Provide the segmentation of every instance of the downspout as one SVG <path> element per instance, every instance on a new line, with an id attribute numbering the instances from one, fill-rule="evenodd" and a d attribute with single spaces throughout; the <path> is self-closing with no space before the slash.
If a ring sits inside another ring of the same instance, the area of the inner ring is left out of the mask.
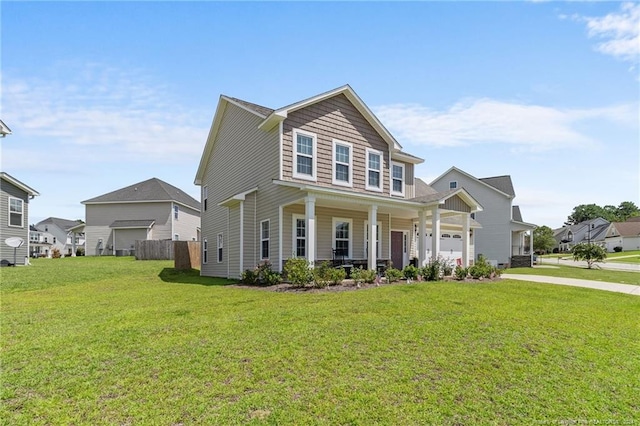
<path id="1" fill-rule="evenodd" d="M 239 241 L 239 276 L 242 276 L 244 259 L 244 201 L 240 201 L 240 227 L 239 234 L 240 232 Z"/>
<path id="2" fill-rule="evenodd" d="M 281 205 L 279 206 L 278 229 L 278 260 L 277 271 L 282 273 L 283 250 L 283 206 Z"/>
<path id="3" fill-rule="evenodd" d="M 230 218 L 230 209 L 231 208 L 227 207 L 227 235 L 226 240 L 227 238 L 228 252 L 231 252 L 230 251 Z M 230 266 L 229 257 L 230 259 L 229 253 L 228 253 L 226 257 L 227 269 L 227 278 L 230 278 Z M 217 235 L 216 238 L 216 261 L 218 256 L 217 249 L 218 251 L 217 244 Z M 224 242 L 225 238 L 223 235 L 223 254 L 224 252 Z"/>

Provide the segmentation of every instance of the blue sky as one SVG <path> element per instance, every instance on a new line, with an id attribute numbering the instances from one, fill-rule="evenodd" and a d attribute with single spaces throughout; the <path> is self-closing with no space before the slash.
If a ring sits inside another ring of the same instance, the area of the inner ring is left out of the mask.
<path id="1" fill-rule="evenodd" d="M 1 2 L 1 65 L 2 95 L 0 116 L 14 133 L 1 141 L 2 169 L 41 193 L 30 205 L 30 223 L 50 216 L 85 219 L 81 201 L 155 176 L 200 198 L 193 180 L 220 93 L 276 108 L 349 83 L 408 152 L 426 159 L 415 174 L 429 182 L 453 166 L 479 177 L 511 174 L 525 221 L 558 228 L 577 204 L 617 205 L 624 200 L 639 203 L 639 104 L 640 10 L 639 3 L 595 2 L 352 2 L 348 3 L 244 2 Z"/>

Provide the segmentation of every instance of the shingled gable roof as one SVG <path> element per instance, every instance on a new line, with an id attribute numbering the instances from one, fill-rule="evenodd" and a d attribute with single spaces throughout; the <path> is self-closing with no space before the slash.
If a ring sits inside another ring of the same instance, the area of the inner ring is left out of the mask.
<path id="1" fill-rule="evenodd" d="M 426 182 L 419 178 L 415 178 L 414 181 L 414 186 L 415 196 L 418 197 L 425 196 L 430 194 L 437 193 L 437 191 L 426 183 Z"/>
<path id="2" fill-rule="evenodd" d="M 520 222 L 524 222 L 523 221 L 521 213 L 519 206 L 515 205 L 513 206 L 512 207 L 512 220 Z"/>
<path id="3" fill-rule="evenodd" d="M 69 220 L 60 218 L 53 217 L 49 217 L 41 221 L 36 224 L 38 226 L 49 224 L 54 224 L 59 228 L 66 231 L 77 226 L 81 224 L 81 222 L 73 220 Z"/>
<path id="4" fill-rule="evenodd" d="M 270 108 L 225 95 L 221 95 L 218 104 L 194 181 L 195 185 L 200 185 L 202 176 L 223 116 L 228 103 L 231 103 L 264 119 L 258 127 L 265 130 L 269 130 L 279 123 L 286 119 L 289 113 L 340 94 L 345 96 L 389 145 L 391 149 L 391 155 L 392 159 L 415 164 L 419 164 L 425 162 L 422 158 L 403 152 L 402 147 L 348 84 L 337 88 L 274 110 Z"/>
<path id="5" fill-rule="evenodd" d="M 615 222 L 610 224 L 617 230 L 618 235 L 625 237 L 634 237 L 640 235 L 640 221 L 631 221 L 629 220 L 625 222 Z"/>
<path id="6" fill-rule="evenodd" d="M 10 183 L 19 188 L 31 196 L 36 196 L 41 195 L 37 191 L 5 172 L 0 172 L 0 178 Z"/>
<path id="7" fill-rule="evenodd" d="M 511 198 L 515 198 L 515 192 L 509 176 L 503 176 L 488 178 L 482 178 L 480 179 L 454 166 L 452 167 L 432 181 L 429 185 L 433 185 L 433 183 L 439 181 L 453 171 L 456 171 L 471 179 L 475 180 L 479 182 L 487 187 L 499 192 L 505 196 Z M 501 178 L 508 178 L 508 185 L 506 184 L 505 179 Z"/>
<path id="8" fill-rule="evenodd" d="M 148 202 L 175 202 L 192 208 L 199 211 L 200 209 L 200 203 L 180 189 L 161 180 L 156 178 L 151 179 L 141 182 L 83 201 L 82 204 L 121 203 Z"/>

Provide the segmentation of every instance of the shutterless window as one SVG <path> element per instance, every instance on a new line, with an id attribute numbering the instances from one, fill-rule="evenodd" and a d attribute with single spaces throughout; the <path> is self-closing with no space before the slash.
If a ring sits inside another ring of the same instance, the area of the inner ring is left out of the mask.
<path id="1" fill-rule="evenodd" d="M 179 240 L 179 234 L 174 234 L 174 240 L 177 241 Z"/>
<path id="2" fill-rule="evenodd" d="M 208 186 L 205 185 L 202 190 L 203 208 L 204 212 L 205 211 L 207 210 L 208 198 Z"/>
<path id="3" fill-rule="evenodd" d="M 351 221 L 343 219 L 334 219 L 334 248 L 339 251 L 341 255 L 347 258 L 351 257 L 350 249 L 351 243 L 350 244 L 351 232 L 350 233 L 351 225 Z"/>
<path id="4" fill-rule="evenodd" d="M 392 193 L 400 195 L 404 195 L 404 164 L 396 163 L 392 163 Z"/>
<path id="5" fill-rule="evenodd" d="M 306 221 L 304 217 L 293 216 L 293 221 L 294 227 L 293 231 L 295 252 L 296 257 L 306 257 Z"/>
<path id="6" fill-rule="evenodd" d="M 23 227 L 23 210 L 24 206 L 23 200 L 17 198 L 13 198 L 9 197 L 9 226 Z"/>
<path id="7" fill-rule="evenodd" d="M 449 188 L 452 189 L 457 189 L 457 181 L 450 181 L 449 184 Z"/>
<path id="8" fill-rule="evenodd" d="M 367 182 L 366 189 L 380 191 L 382 190 L 382 183 L 381 179 L 382 171 L 382 152 L 367 149 Z"/>
<path id="9" fill-rule="evenodd" d="M 334 140 L 334 169 L 333 182 L 334 184 L 351 186 L 352 177 L 352 145 L 345 142 Z"/>
<path id="10" fill-rule="evenodd" d="M 310 180 L 315 180 L 315 164 L 316 142 L 316 135 L 309 133 L 305 133 L 295 129 L 293 133 L 294 137 L 295 165 L 293 176 L 299 178 Z"/>
<path id="11" fill-rule="evenodd" d="M 174 206 L 174 218 L 177 219 L 178 219 L 179 213 L 179 206 L 175 205 Z"/>
<path id="12" fill-rule="evenodd" d="M 202 244 L 202 261 L 205 265 L 208 261 L 208 243 L 206 238 L 204 238 Z"/>
<path id="13" fill-rule="evenodd" d="M 269 220 L 261 221 L 261 227 L 260 225 L 261 233 L 261 259 L 268 259 L 269 257 L 270 226 Z"/>
<path id="14" fill-rule="evenodd" d="M 223 260 L 223 234 L 221 233 L 217 235 L 217 260 L 220 264 Z"/>

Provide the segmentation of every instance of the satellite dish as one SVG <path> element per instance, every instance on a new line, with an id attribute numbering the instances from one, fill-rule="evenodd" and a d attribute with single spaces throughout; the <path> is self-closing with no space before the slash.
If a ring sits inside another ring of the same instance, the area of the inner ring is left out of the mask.
<path id="1" fill-rule="evenodd" d="M 24 243 L 24 239 L 17 237 L 10 237 L 6 239 L 5 240 L 5 244 L 13 248 L 17 248 L 21 247 Z"/>

